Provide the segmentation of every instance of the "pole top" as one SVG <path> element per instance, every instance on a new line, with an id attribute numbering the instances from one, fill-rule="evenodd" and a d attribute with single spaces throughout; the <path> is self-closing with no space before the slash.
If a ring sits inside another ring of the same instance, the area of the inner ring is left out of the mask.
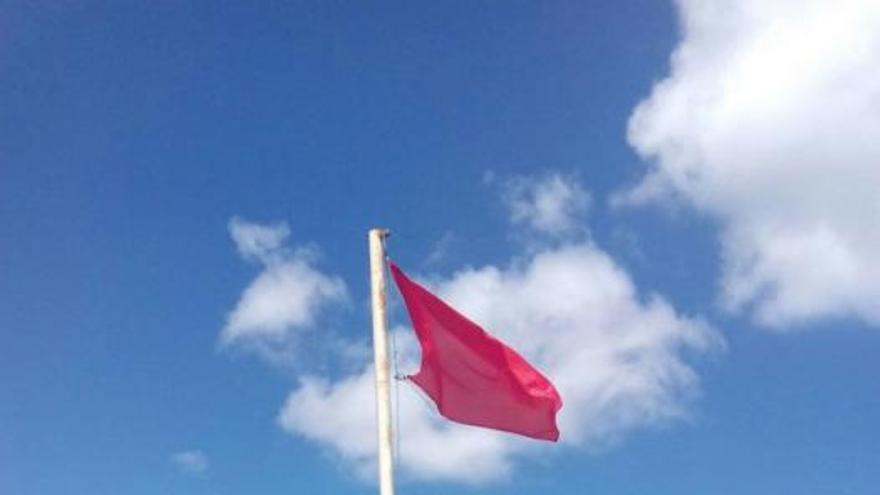
<path id="1" fill-rule="evenodd" d="M 380 237 L 381 238 L 385 238 L 390 237 L 391 233 L 392 232 L 388 229 L 384 228 L 372 228 L 370 231 L 370 235 L 376 235 Z"/>

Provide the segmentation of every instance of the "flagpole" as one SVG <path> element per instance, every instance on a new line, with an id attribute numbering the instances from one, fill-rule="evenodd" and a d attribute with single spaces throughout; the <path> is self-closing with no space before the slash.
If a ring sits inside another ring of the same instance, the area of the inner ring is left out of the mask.
<path id="1" fill-rule="evenodd" d="M 369 231 L 371 290 L 373 336 L 378 442 L 378 467 L 380 495 L 394 495 L 392 455 L 392 444 L 390 385 L 391 375 L 388 351 L 388 335 L 386 313 L 386 287 L 384 263 L 385 259 L 384 239 L 388 236 L 388 230 L 375 228 Z"/>

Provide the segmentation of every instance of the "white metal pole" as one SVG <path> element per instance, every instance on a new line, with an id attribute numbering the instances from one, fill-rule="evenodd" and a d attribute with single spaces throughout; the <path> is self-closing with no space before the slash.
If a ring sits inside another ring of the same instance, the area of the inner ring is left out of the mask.
<path id="1" fill-rule="evenodd" d="M 390 397 L 391 373 L 388 352 L 388 335 L 386 313 L 386 286 L 384 265 L 385 261 L 384 239 L 388 234 L 388 230 L 374 228 L 369 231 L 370 266 L 374 359 L 376 392 L 376 405 L 378 440 L 378 467 L 380 495 L 394 495 L 392 455 L 391 402 Z"/>

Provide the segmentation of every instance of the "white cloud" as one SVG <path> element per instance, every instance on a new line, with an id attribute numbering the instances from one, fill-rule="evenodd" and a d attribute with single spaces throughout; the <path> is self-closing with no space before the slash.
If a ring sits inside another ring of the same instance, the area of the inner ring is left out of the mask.
<path id="1" fill-rule="evenodd" d="M 674 198 L 683 200 L 721 221 L 723 270 L 720 297 L 725 307 L 735 310 L 751 309 L 759 323 L 787 329 L 812 319 L 831 316 L 856 316 L 872 324 L 880 324 L 880 217 L 880 3 L 875 0 L 718 0 L 679 0 L 678 4 L 683 26 L 683 38 L 673 54 L 671 72 L 636 109 L 630 121 L 629 140 L 642 157 L 653 160 L 652 172 L 618 201 L 636 203 Z"/>
<path id="2" fill-rule="evenodd" d="M 267 263 L 277 260 L 279 254 L 283 253 L 285 243 L 290 234 L 289 227 L 284 223 L 279 223 L 272 225 L 262 225 L 248 222 L 238 217 L 234 217 L 230 220 L 228 228 L 231 236 L 241 256 L 248 260 L 257 260 Z"/>
<path id="3" fill-rule="evenodd" d="M 435 278 L 430 285 L 446 300 L 523 353 L 555 382 L 565 403 L 559 417 L 562 446 L 589 448 L 604 447 L 631 429 L 686 417 L 686 402 L 696 392 L 698 377 L 682 358 L 686 351 L 701 353 L 724 346 L 720 336 L 701 320 L 683 317 L 658 295 L 641 298 L 626 273 L 605 253 L 590 243 L 561 245 L 502 267 L 491 266 L 463 270 L 445 278 Z M 401 390 L 399 412 L 401 454 L 398 460 L 406 477 L 476 483 L 498 480 L 512 472 L 517 457 L 546 455 L 558 451 L 555 445 L 488 430 L 459 425 L 443 420 L 411 390 Z M 372 475 L 375 464 L 375 420 L 372 369 L 334 380 L 306 376 L 279 413 L 278 422 L 285 430 L 328 446 L 363 474 Z M 396 333 L 404 371 L 415 371 L 418 351 L 410 330 L 398 329 Z"/>
<path id="4" fill-rule="evenodd" d="M 176 453 L 172 455 L 170 459 L 172 464 L 179 470 L 184 473 L 198 475 L 204 474 L 209 468 L 209 461 L 207 456 L 202 450 L 190 450 Z"/>
<path id="5" fill-rule="evenodd" d="M 325 274 L 316 268 L 314 250 L 306 248 L 289 249 L 285 244 L 290 233 L 286 225 L 264 226 L 233 218 L 229 226 L 230 233 L 242 257 L 249 260 L 256 260 L 263 266 L 263 270 L 244 291 L 234 310 L 229 315 L 221 336 L 221 343 L 245 342 L 268 345 L 285 341 L 297 331 L 314 325 L 319 312 L 330 304 L 347 301 L 347 290 L 342 278 Z"/>
<path id="6" fill-rule="evenodd" d="M 506 182 L 503 194 L 503 200 L 509 211 L 509 219 L 514 225 L 525 226 L 535 232 L 555 237 L 562 237 L 583 232 L 584 228 L 583 217 L 590 203 L 590 195 L 572 178 L 556 174 L 552 174 L 541 178 L 527 177 L 514 178 Z"/>

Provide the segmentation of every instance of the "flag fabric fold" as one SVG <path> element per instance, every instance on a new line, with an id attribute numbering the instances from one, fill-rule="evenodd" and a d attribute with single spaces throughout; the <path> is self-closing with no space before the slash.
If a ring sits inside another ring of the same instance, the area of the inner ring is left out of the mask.
<path id="1" fill-rule="evenodd" d="M 408 278 L 395 263 L 389 262 L 394 280 L 404 300 L 422 351 L 420 370 L 409 378 L 434 401 L 441 415 L 456 422 L 506 431 L 541 440 L 558 441 L 559 433 L 556 423 L 556 414 L 562 406 L 561 397 L 551 382 L 515 351 L 491 335 L 420 285 Z"/>

